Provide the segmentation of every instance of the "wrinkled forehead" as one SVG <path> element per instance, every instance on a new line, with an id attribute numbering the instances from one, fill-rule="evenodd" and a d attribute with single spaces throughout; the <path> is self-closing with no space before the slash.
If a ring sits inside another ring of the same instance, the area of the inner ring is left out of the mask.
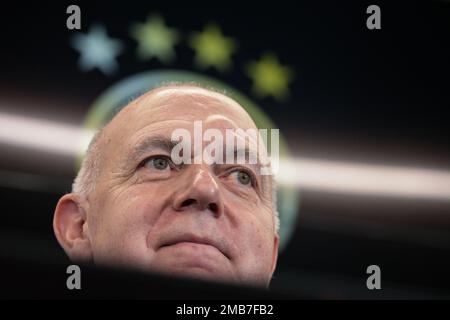
<path id="1" fill-rule="evenodd" d="M 208 128 L 227 129 L 257 129 L 255 124 L 244 108 L 230 98 L 222 94 L 198 87 L 178 86 L 155 89 L 137 98 L 120 111 L 103 130 L 99 143 L 102 150 L 102 159 L 120 157 L 129 151 L 142 140 L 152 136 L 159 136 L 170 137 L 174 130 L 179 128 L 192 129 L 196 121 L 200 121 L 204 124 L 203 131 Z"/>
<path id="2" fill-rule="evenodd" d="M 154 90 L 138 98 L 132 102 L 120 112 L 110 124 L 111 129 L 110 133 L 122 137 L 131 135 L 135 132 L 147 127 L 155 127 L 167 125 L 169 127 L 176 126 L 177 123 L 184 122 L 185 124 L 194 123 L 194 121 L 201 121 L 206 125 L 213 128 L 227 128 L 256 129 L 256 125 L 246 111 L 236 102 L 230 98 L 220 93 L 197 87 L 168 87 Z"/>

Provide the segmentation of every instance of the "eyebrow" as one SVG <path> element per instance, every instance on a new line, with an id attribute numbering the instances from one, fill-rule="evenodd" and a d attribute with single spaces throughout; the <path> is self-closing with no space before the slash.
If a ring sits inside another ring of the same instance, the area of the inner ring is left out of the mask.
<path id="1" fill-rule="evenodd" d="M 132 149 L 129 156 L 127 158 L 127 162 L 131 160 L 135 162 L 140 161 L 143 155 L 152 150 L 159 149 L 166 152 L 170 154 L 172 150 L 180 141 L 173 141 L 167 137 L 158 135 L 158 136 L 147 137 L 141 141 L 136 144 Z M 256 156 L 257 162 L 256 164 L 251 164 L 246 162 L 247 165 L 254 166 L 259 169 L 261 168 L 260 158 L 258 153 L 251 149 L 247 147 L 243 148 L 245 149 L 240 148 L 238 149 L 234 148 L 233 154 L 233 158 L 234 164 L 240 151 L 245 154 L 245 160 L 248 161 L 251 155 Z M 261 190 L 264 194 L 266 188 L 268 187 L 269 181 L 268 177 L 257 173 L 257 176 L 260 176 L 261 182 Z M 223 153 L 224 159 L 224 165 L 226 165 L 226 152 Z"/>
<path id="2" fill-rule="evenodd" d="M 181 142 L 177 141 L 173 141 L 169 138 L 164 136 L 159 135 L 155 136 L 148 137 L 137 143 L 132 149 L 129 156 L 127 158 L 127 162 L 129 161 L 138 162 L 142 156 L 148 152 L 156 149 L 164 151 L 170 154 L 175 146 Z M 233 160 L 232 164 L 238 164 L 237 159 L 239 155 L 243 154 L 245 158 L 245 164 L 258 167 L 259 168 L 262 166 L 260 161 L 260 157 L 259 153 L 252 149 L 246 147 L 244 148 L 235 149 L 231 152 L 232 160 Z M 223 153 L 223 164 L 227 164 L 228 157 L 226 147 Z M 257 164 L 249 163 L 251 157 L 257 160 Z"/>
<path id="3" fill-rule="evenodd" d="M 160 149 L 167 152 L 167 153 L 171 153 L 172 149 L 179 143 L 164 136 L 154 136 L 152 137 L 148 137 L 144 139 L 137 144 L 133 147 L 127 160 L 139 161 L 142 156 L 146 153 L 152 150 L 156 149 Z"/>
<path id="4" fill-rule="evenodd" d="M 233 156 L 233 163 L 238 164 L 237 161 L 238 157 L 242 155 L 244 156 L 245 164 L 253 165 L 257 166 L 261 166 L 260 159 L 258 152 L 255 151 L 246 147 L 247 148 L 242 148 L 236 149 L 236 148 L 229 154 Z M 227 164 L 228 158 L 228 154 L 225 152 L 223 155 L 225 164 Z M 251 158 L 256 159 L 256 163 L 251 163 L 249 162 Z"/>

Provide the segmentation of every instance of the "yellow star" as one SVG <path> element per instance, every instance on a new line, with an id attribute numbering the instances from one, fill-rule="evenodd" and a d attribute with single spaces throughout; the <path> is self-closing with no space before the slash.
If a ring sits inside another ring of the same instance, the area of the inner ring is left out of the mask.
<path id="1" fill-rule="evenodd" d="M 195 63 L 201 68 L 215 67 L 219 71 L 225 72 L 232 66 L 231 56 L 236 50 L 237 46 L 236 42 L 232 38 L 224 37 L 219 27 L 214 24 L 208 24 L 202 32 L 193 34 L 190 38 L 189 44 L 196 51 L 195 59 Z"/>
<path id="2" fill-rule="evenodd" d="M 141 24 L 134 24 L 131 29 L 131 34 L 138 42 L 138 46 L 137 53 L 140 58 L 144 60 L 153 58 L 154 57 L 165 63 L 170 63 L 175 57 L 174 45 L 179 41 L 179 33 L 173 29 L 167 27 L 164 22 L 163 18 L 157 15 L 149 16 L 146 22 Z"/>
<path id="3" fill-rule="evenodd" d="M 266 54 L 257 62 L 250 62 L 247 66 L 247 73 L 253 81 L 253 90 L 256 95 L 262 98 L 270 95 L 279 100 L 285 100 L 289 95 L 288 83 L 293 79 L 294 75 L 293 71 L 288 67 L 280 65 L 280 64 L 277 58 L 274 54 Z"/>

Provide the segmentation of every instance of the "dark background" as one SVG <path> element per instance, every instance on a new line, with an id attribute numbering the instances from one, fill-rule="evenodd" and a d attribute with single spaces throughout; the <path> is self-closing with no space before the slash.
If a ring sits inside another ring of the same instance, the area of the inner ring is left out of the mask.
<path id="1" fill-rule="evenodd" d="M 288 65 L 295 71 L 295 79 L 290 86 L 291 96 L 286 102 L 279 102 L 270 97 L 262 99 L 252 97 L 276 123 L 285 137 L 294 156 L 333 160 L 349 160 L 362 163 L 414 166 L 450 170 L 449 113 L 450 1 L 398 2 L 302 2 L 294 5 L 278 2 L 245 4 L 236 2 L 182 3 L 143 1 L 81 3 L 61 1 L 57 3 L 7 4 L 0 9 L 0 112 L 81 125 L 90 105 L 101 92 L 123 78 L 141 71 L 168 67 L 155 60 L 140 62 L 135 55 L 136 42 L 129 36 L 129 26 L 134 22 L 144 22 L 149 13 L 161 13 L 167 25 L 185 33 L 201 30 L 206 23 L 213 21 L 220 25 L 223 33 L 239 41 L 239 51 L 233 56 L 234 68 L 227 74 L 212 69 L 199 70 L 192 64 L 194 52 L 185 45 L 176 46 L 177 60 L 167 68 L 195 71 L 221 80 L 250 95 L 252 82 L 243 72 L 245 61 L 258 59 L 266 51 L 275 52 L 283 65 Z M 294 236 L 280 256 L 273 287 L 300 295 L 325 298 L 405 298 L 450 296 L 450 199 L 440 200 L 354 195 L 299 189 L 300 205 Z M 0 251 L 4 261 L 31 256 L 47 261 L 63 259 L 64 255 L 54 239 L 51 223 L 54 207 L 59 197 L 69 190 L 74 174 L 73 160 L 0 142 L 0 201 L 1 205 Z M 109 78 L 97 70 L 84 73 L 77 68 L 78 53 L 68 45 L 72 32 L 66 29 L 66 6 L 78 3 L 82 12 L 82 32 L 86 32 L 93 23 L 101 21 L 111 37 L 122 39 L 128 49 L 118 58 L 120 72 Z M 366 267 L 372 264 L 380 265 L 382 272 L 382 290 L 373 293 L 366 288 Z M 368 30 L 366 9 L 372 3 L 381 7 L 382 30 Z"/>

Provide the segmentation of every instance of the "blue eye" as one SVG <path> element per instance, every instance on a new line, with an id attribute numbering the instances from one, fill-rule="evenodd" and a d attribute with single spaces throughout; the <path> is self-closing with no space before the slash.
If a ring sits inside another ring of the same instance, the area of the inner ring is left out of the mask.
<path id="1" fill-rule="evenodd" d="M 237 170 L 233 172 L 233 176 L 237 179 L 240 184 L 245 185 L 251 185 L 252 183 L 252 176 L 247 172 L 243 170 Z"/>
<path id="2" fill-rule="evenodd" d="M 146 159 L 145 165 L 155 169 L 157 170 L 161 170 L 162 171 L 167 169 L 168 166 L 169 168 L 169 159 L 168 159 L 164 157 L 154 157 L 147 160 Z"/>
<path id="3" fill-rule="evenodd" d="M 249 185 L 247 184 L 251 183 L 251 178 L 249 174 L 243 171 L 239 171 L 237 177 L 239 182 L 244 185 Z"/>

